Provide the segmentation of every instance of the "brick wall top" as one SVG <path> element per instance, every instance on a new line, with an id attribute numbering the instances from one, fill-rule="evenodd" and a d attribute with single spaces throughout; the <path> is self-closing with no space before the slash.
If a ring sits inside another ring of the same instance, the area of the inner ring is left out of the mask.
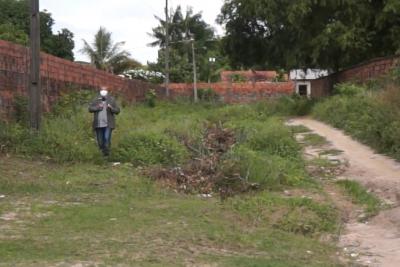
<path id="1" fill-rule="evenodd" d="M 227 82 L 232 80 L 232 75 L 239 75 L 243 77 L 249 81 L 273 81 L 278 75 L 276 71 L 254 71 L 251 70 L 247 71 L 222 71 L 221 74 L 221 81 Z"/>
<path id="2" fill-rule="evenodd" d="M 143 88 L 147 89 L 151 87 L 160 91 L 162 87 L 139 81 L 126 79 L 97 69 L 89 65 L 84 65 L 76 63 L 44 53 L 41 53 L 41 74 L 42 78 L 52 80 L 82 87 L 95 88 L 99 88 L 103 86 L 107 87 L 112 91 L 139 90 Z M 0 70 L 28 75 L 30 71 L 29 68 L 29 48 L 9 42 L 0 40 Z M 133 95 L 138 95 L 134 93 Z"/>

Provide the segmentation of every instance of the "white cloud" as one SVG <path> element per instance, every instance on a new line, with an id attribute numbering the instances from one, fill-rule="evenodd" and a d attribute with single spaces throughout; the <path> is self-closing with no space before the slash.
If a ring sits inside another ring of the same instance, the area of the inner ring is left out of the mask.
<path id="1" fill-rule="evenodd" d="M 94 35 L 101 25 L 113 33 L 113 37 L 114 41 L 126 41 L 125 47 L 132 55 L 132 56 L 141 62 L 154 61 L 157 59 L 157 48 L 148 47 L 147 44 L 153 41 L 148 35 L 153 27 L 157 26 L 157 22 L 153 15 L 164 17 L 164 12 L 165 0 L 115 0 L 111 1 L 107 0 L 41 0 L 41 9 L 45 9 L 52 13 L 56 23 L 54 27 L 56 31 L 62 28 L 67 28 L 73 32 L 75 36 L 75 56 L 77 60 L 89 60 L 78 51 L 82 48 L 82 38 L 91 42 Z M 215 27 L 220 35 L 223 30 L 214 22 L 220 12 L 223 0 L 170 0 L 170 7 L 175 7 L 180 4 L 184 9 L 188 6 L 193 7 L 195 12 L 202 12 L 204 20 Z"/>

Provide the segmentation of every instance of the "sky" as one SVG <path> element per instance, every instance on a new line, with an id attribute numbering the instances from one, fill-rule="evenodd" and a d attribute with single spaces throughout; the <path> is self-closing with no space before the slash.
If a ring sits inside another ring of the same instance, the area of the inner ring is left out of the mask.
<path id="1" fill-rule="evenodd" d="M 148 34 L 158 24 L 153 15 L 164 17 L 165 0 L 55 0 L 40 0 L 40 7 L 41 11 L 45 9 L 51 13 L 55 23 L 53 29 L 54 33 L 63 28 L 67 28 L 74 33 L 75 48 L 74 52 L 76 60 L 89 61 L 87 57 L 83 55 L 79 52 L 83 45 L 82 38 L 91 43 L 100 26 L 104 26 L 109 31 L 113 33 L 112 37 L 114 41 L 126 41 L 124 48 L 131 53 L 132 57 L 144 64 L 148 61 L 153 62 L 157 61 L 157 54 L 158 48 L 151 48 L 146 45 L 154 40 Z M 215 23 L 217 16 L 220 12 L 224 0 L 169 0 L 170 7 L 175 7 L 180 4 L 185 11 L 187 6 L 192 6 L 195 12 L 202 12 L 203 18 L 206 22 L 214 27 L 219 35 L 223 34 L 223 29 Z"/>

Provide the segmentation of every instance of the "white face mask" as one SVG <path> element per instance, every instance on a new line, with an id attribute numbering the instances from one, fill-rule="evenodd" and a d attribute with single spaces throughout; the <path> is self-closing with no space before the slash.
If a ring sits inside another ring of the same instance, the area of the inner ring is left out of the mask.
<path id="1" fill-rule="evenodd" d="M 108 91 L 106 90 L 102 90 L 101 89 L 100 94 L 102 97 L 106 97 L 108 95 Z"/>

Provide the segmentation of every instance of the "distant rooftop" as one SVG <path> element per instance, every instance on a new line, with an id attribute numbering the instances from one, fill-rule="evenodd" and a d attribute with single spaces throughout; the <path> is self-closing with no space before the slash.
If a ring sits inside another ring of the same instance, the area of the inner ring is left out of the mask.
<path id="1" fill-rule="evenodd" d="M 290 73 L 290 80 L 312 80 L 327 76 L 329 75 L 329 71 L 328 70 L 316 69 L 306 69 L 308 70 L 301 69 L 297 69 L 295 70 L 291 70 Z"/>

